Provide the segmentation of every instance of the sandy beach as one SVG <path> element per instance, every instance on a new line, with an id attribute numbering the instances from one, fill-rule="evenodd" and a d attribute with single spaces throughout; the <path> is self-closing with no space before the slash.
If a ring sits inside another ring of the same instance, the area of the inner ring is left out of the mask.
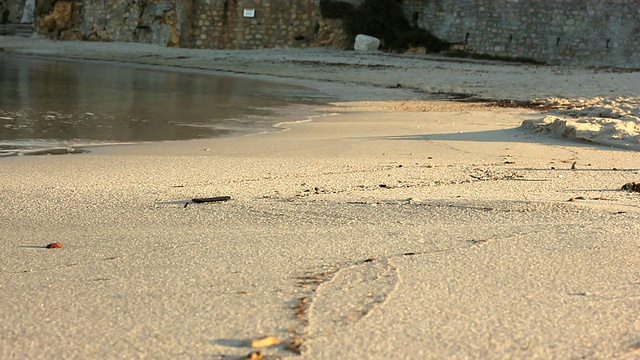
<path id="1" fill-rule="evenodd" d="M 454 60 L 414 55 L 366 54 L 322 48 L 249 51 L 171 49 L 139 44 L 60 42 L 0 36 L 0 48 L 12 54 L 122 62 L 232 73 L 312 87 L 333 95 L 341 101 L 316 108 L 299 120 L 278 125 L 283 131 L 257 135 L 203 140 L 89 148 L 90 153 L 58 156 L 15 156 L 0 158 L 0 244 L 0 359 L 82 358 L 229 359 L 255 358 L 276 359 L 551 359 L 640 359 L 640 206 L 640 193 L 621 189 L 624 184 L 640 181 L 636 127 L 640 73 L 605 69 L 582 69 Z M 538 109 L 436 100 L 462 96 L 542 105 Z M 273 335 L 281 344 L 251 348 L 251 340 Z M 194 204 L 191 199 L 230 195 L 227 201 Z M 62 248 L 46 249 L 45 245 L 60 241 Z"/>

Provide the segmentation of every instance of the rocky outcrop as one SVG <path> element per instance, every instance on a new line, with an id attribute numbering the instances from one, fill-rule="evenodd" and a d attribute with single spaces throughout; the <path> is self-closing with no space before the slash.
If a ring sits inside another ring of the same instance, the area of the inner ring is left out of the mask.
<path id="1" fill-rule="evenodd" d="M 349 48 L 352 42 L 345 31 L 341 19 L 328 19 L 320 18 L 318 21 L 317 31 L 314 40 L 314 44 L 318 46 L 331 46 L 337 48 Z"/>
<path id="2" fill-rule="evenodd" d="M 148 43 L 152 43 L 164 46 L 176 47 L 180 47 L 180 25 L 174 4 L 166 3 L 162 4 L 152 4 L 145 7 L 140 18 L 138 25 L 135 30 L 134 35 L 134 41 Z"/>
<path id="3" fill-rule="evenodd" d="M 37 33 L 49 38 L 66 40 L 77 39 L 97 41 L 129 41 L 158 44 L 162 46 L 187 47 L 184 40 L 189 38 L 182 33 L 182 26 L 186 21 L 180 18 L 180 13 L 184 13 L 183 8 L 188 8 L 188 2 L 163 2 L 135 0 L 127 1 L 94 1 L 90 2 L 84 1 L 58 0 L 51 11 L 45 14 L 39 14 L 37 21 Z"/>
<path id="4" fill-rule="evenodd" d="M 57 1 L 50 13 L 38 17 L 36 29 L 39 34 L 52 39 L 73 40 L 83 39 L 83 36 L 77 30 L 81 21 L 81 12 L 82 8 L 81 4 L 74 1 Z"/>

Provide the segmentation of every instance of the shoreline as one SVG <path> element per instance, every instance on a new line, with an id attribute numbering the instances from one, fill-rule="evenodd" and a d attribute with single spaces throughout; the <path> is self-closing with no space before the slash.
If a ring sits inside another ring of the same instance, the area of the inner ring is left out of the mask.
<path id="1" fill-rule="evenodd" d="M 267 77 L 259 77 L 247 75 L 237 75 L 226 72 L 221 72 L 156 65 L 152 65 L 96 60 L 49 57 L 18 54 L 9 54 L 13 59 L 36 59 L 57 62 L 65 62 L 97 66 L 105 65 L 126 68 L 173 73 L 198 74 L 222 80 L 226 78 L 235 79 L 250 79 L 256 81 L 254 85 L 263 84 L 281 86 L 280 90 L 283 94 L 279 103 L 262 109 L 269 109 L 270 114 L 263 115 L 255 125 L 241 126 L 225 123 L 217 128 L 223 130 L 228 134 L 213 135 L 209 138 L 241 136 L 279 131 L 279 125 L 290 120 L 297 120 L 309 116 L 313 117 L 321 115 L 311 115 L 317 107 L 328 107 L 331 101 L 335 100 L 331 95 L 325 92 L 316 91 L 308 87 L 288 84 L 280 78 L 269 78 L 267 83 Z M 88 148 L 115 145 L 132 145 L 156 142 L 149 140 L 130 141 L 126 140 L 88 140 L 83 139 L 57 140 L 38 139 L 32 140 L 26 140 L 20 139 L 15 141 L 16 146 L 11 147 L 9 143 L 13 140 L 6 140 L 5 144 L 0 146 L 0 157 L 19 155 L 56 155 L 80 153 Z M 244 114 L 238 118 L 250 118 L 256 115 Z M 207 137 L 195 137 L 187 140 L 207 139 Z M 158 142 L 165 142 L 174 141 L 174 139 L 166 139 Z M 307 95 L 305 88 L 310 90 Z M 289 101 L 283 99 L 294 99 Z"/>
<path id="2" fill-rule="evenodd" d="M 574 68 L 555 66 L 530 65 L 428 56 L 387 54 L 382 52 L 364 53 L 327 48 L 242 50 L 208 50 L 168 48 L 145 44 L 129 43 L 103 43 L 72 41 L 52 41 L 32 38 L 0 37 L 0 48 L 10 53 L 39 56 L 48 56 L 154 65 L 164 65 L 172 67 L 225 72 L 239 75 L 264 76 L 283 79 L 288 83 L 299 81 L 319 81 L 317 85 L 338 86 L 342 83 L 351 86 L 364 85 L 357 90 L 366 90 L 358 95 L 359 100 L 365 100 L 362 96 L 379 96 L 368 100 L 401 99 L 393 95 L 399 92 L 401 97 L 413 93 L 415 97 L 442 94 L 469 94 L 480 99 L 526 101 L 536 98 L 590 98 L 606 95 L 613 97 L 633 97 L 640 93 L 640 86 L 637 81 L 640 72 L 622 72 L 605 69 Z M 350 100 L 347 87 L 342 87 L 345 101 Z M 483 78 L 483 74 L 491 74 L 491 77 Z"/>
<path id="3" fill-rule="evenodd" d="M 544 111 L 539 119 L 533 119 L 524 125 L 533 132 L 628 149 L 640 150 L 640 90 L 640 71 L 616 71 L 609 69 L 576 68 L 440 58 L 433 56 L 405 55 L 343 51 L 328 48 L 241 50 L 207 50 L 166 48 L 145 44 L 123 43 L 97 43 L 73 41 L 54 41 L 8 37 L 1 37 L 0 46 L 6 52 L 25 55 L 46 56 L 133 63 L 137 66 L 162 66 L 250 77 L 256 79 L 309 87 L 345 102 L 383 100 L 409 101 L 436 100 L 454 100 L 491 102 L 500 107 L 521 107 Z"/>
<path id="4" fill-rule="evenodd" d="M 352 84 L 348 85 L 351 100 L 347 102 L 345 94 L 347 85 L 325 84 L 318 89 L 319 82 L 315 80 L 296 79 L 295 81 L 281 77 L 266 75 L 245 74 L 226 71 L 211 70 L 155 64 L 86 58 L 60 57 L 49 58 L 45 56 L 10 52 L 10 56 L 56 61 L 86 63 L 90 64 L 128 67 L 146 70 L 155 70 L 226 77 L 236 77 L 304 87 L 314 89 L 327 98 L 334 97 L 330 102 L 312 104 L 308 103 L 291 104 L 273 113 L 274 122 L 268 130 L 244 131 L 233 131 L 229 134 L 208 138 L 157 141 L 158 143 L 165 143 L 245 136 L 251 136 L 290 130 L 282 124 L 292 124 L 311 121 L 316 118 L 340 114 L 334 111 L 348 112 L 361 111 L 406 111 L 461 110 L 481 110 L 491 106 L 510 108 L 536 109 L 534 107 L 519 103 L 512 105 L 499 105 L 491 100 L 437 100 L 432 97 L 458 96 L 460 94 L 439 94 L 419 95 L 412 90 L 400 91 L 396 89 L 370 89 L 363 85 L 354 88 Z M 0 150 L 0 157 L 17 156 L 62 155 L 80 154 L 93 151 L 106 146 L 123 146 L 153 144 L 155 141 L 123 142 L 114 142 L 99 141 L 95 142 L 69 141 L 69 145 L 64 146 L 57 144 L 50 146 L 23 146 L 13 149 Z M 386 100 L 352 100 L 369 97 Z M 275 122 L 277 118 L 285 117 L 289 120 Z M 417 100 L 416 96 L 429 98 L 427 100 Z M 387 100 L 398 97 L 403 100 Z M 358 91 L 367 94 L 358 96 Z M 291 112 L 292 107 L 298 109 Z M 390 97 L 389 92 L 395 92 Z"/>
<path id="5" fill-rule="evenodd" d="M 38 51 L 32 47 L 22 48 L 19 43 L 2 44 L 3 37 L 0 37 L 0 48 L 12 56 L 23 56 L 47 60 L 52 55 L 55 61 L 99 63 L 109 64 L 113 66 L 134 67 L 145 69 L 157 69 L 172 72 L 181 72 L 193 74 L 204 74 L 235 77 L 317 89 L 321 93 L 327 94 L 341 101 L 363 101 L 371 97 L 375 99 L 406 99 L 415 89 L 405 89 L 370 87 L 366 84 L 349 83 L 341 84 L 333 80 L 306 78 L 299 75 L 290 77 L 280 74 L 271 74 L 267 72 L 258 71 L 253 73 L 224 68 L 219 69 L 201 64 L 195 65 L 172 63 L 177 58 L 168 56 L 155 60 L 147 58 L 147 54 L 128 54 L 132 57 L 124 58 L 117 56 L 112 56 L 99 52 L 92 48 L 85 49 L 86 42 L 70 42 L 79 46 L 72 49 L 81 51 L 75 56 L 63 53 L 66 50 L 55 47 L 55 41 L 52 48 Z M 198 51 L 193 49 L 179 49 L 158 47 L 150 45 L 127 43 L 120 43 L 118 47 L 130 47 L 135 49 L 136 45 L 142 45 L 150 50 L 180 50 L 185 52 Z M 98 47 L 113 45 L 113 43 L 92 43 Z M 365 95 L 359 95 L 357 91 L 354 99 L 353 86 Z M 417 92 L 413 97 L 420 96 Z M 39 39 L 30 39 L 36 41 Z"/>
<path id="6" fill-rule="evenodd" d="M 632 359 L 640 356 L 638 258 L 640 222 L 639 193 L 620 189 L 640 176 L 636 152 L 578 142 L 523 130 L 522 122 L 543 117 L 533 110 L 411 99 L 383 101 L 365 87 L 352 88 L 351 98 L 365 99 L 334 104 L 339 115 L 286 125 L 288 129 L 262 135 L 105 147 L 89 155 L 8 157 L 1 160 L 0 255 L 0 358 L 186 358 L 240 359 L 260 349 L 266 358 L 316 359 L 497 358 L 601 358 Z M 281 344 L 262 348 L 250 348 L 251 340 L 274 335 Z M 231 196 L 227 201 L 194 204 L 191 199 Z M 258 63 L 251 53 L 227 55 Z M 126 45 L 120 56 L 131 50 L 134 58 L 141 52 Z M 63 248 L 44 247 L 59 242 Z"/>

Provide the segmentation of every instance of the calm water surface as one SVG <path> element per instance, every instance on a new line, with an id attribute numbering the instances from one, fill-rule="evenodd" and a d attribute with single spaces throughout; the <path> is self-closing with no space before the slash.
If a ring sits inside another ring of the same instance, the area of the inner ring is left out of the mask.
<path id="1" fill-rule="evenodd" d="M 71 146 L 78 144 L 137 142 L 195 139 L 229 135 L 239 133 L 265 130 L 278 121 L 277 113 L 289 105 L 328 102 L 329 97 L 310 89 L 237 77 L 213 75 L 203 73 L 170 71 L 160 68 L 88 62 L 52 61 L 46 59 L 0 55 L 0 149 L 58 146 Z"/>

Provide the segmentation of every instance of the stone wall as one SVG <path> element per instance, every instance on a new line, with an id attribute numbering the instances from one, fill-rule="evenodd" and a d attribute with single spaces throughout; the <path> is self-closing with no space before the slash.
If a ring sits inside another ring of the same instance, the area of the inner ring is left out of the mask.
<path id="1" fill-rule="evenodd" d="M 211 0 L 207 1 L 199 0 L 195 9 L 194 21 L 192 25 L 193 33 L 192 46 L 199 48 L 222 48 L 251 49 L 260 48 L 306 46 L 310 44 L 317 29 L 318 18 L 316 0 Z"/>
<path id="2" fill-rule="evenodd" d="M 188 47 L 189 43 L 190 21 L 189 16 L 193 7 L 192 1 L 132 0 L 82 0 L 81 4 L 82 8 L 82 20 L 78 30 L 83 38 L 91 40 L 136 42 L 151 43 L 166 46 L 179 46 Z"/>
<path id="3" fill-rule="evenodd" d="M 80 38 L 88 40 L 118 41 L 152 43 L 167 46 L 225 49 L 223 48 L 244 49 L 305 46 L 310 44 L 318 27 L 317 0 L 310 0 L 162 0 L 58 0 L 56 7 L 60 3 L 74 3 L 74 9 L 80 9 L 81 19 L 73 34 L 42 26 L 37 29 L 39 33 L 48 36 L 59 33 L 59 38 Z"/>
<path id="4" fill-rule="evenodd" d="M 407 20 L 443 39 L 456 43 L 456 47 L 482 54 L 527 58 L 553 64 L 639 68 L 640 64 L 640 0 L 403 0 Z M 54 30 L 38 25 L 38 32 L 54 38 L 112 41 L 133 41 L 181 47 L 247 49 L 278 47 L 296 47 L 348 43 L 338 29 L 339 23 L 321 20 L 318 7 L 318 0 L 59 0 L 57 2 L 72 3 L 73 29 L 61 29 L 58 15 Z M 0 0 L 0 15 L 5 11 L 6 21 L 16 23 L 20 21 L 24 0 Z M 253 16 L 245 16 L 245 10 L 253 9 Z M 363 0 L 344 0 L 358 5 Z M 50 16 L 48 24 L 54 24 Z"/>
<path id="5" fill-rule="evenodd" d="M 0 0 L 0 24 L 9 23 L 20 23 L 22 17 L 22 13 L 24 6 L 24 0 Z"/>
<path id="6" fill-rule="evenodd" d="M 137 42 L 152 43 L 165 46 L 207 48 L 218 48 L 251 49 L 269 47 L 283 47 L 306 46 L 311 43 L 318 26 L 317 6 L 316 1 L 298 0 L 281 0 L 273 1 L 251 0 L 100 0 L 57 0 L 56 8 L 62 8 L 61 3 L 70 4 L 80 12 L 80 21 L 74 30 L 75 34 L 46 26 L 52 21 L 39 21 L 38 32 L 42 35 L 64 39 L 72 39 L 79 38 L 89 40 Z M 51 13 L 40 17 L 48 16 L 51 20 Z"/>
<path id="7" fill-rule="evenodd" d="M 406 17 L 441 38 L 458 44 L 465 49 L 478 53 L 500 56 L 528 58 L 553 64 L 592 66 L 640 67 L 640 2 L 636 0 L 495 0 L 405 0 Z"/>

